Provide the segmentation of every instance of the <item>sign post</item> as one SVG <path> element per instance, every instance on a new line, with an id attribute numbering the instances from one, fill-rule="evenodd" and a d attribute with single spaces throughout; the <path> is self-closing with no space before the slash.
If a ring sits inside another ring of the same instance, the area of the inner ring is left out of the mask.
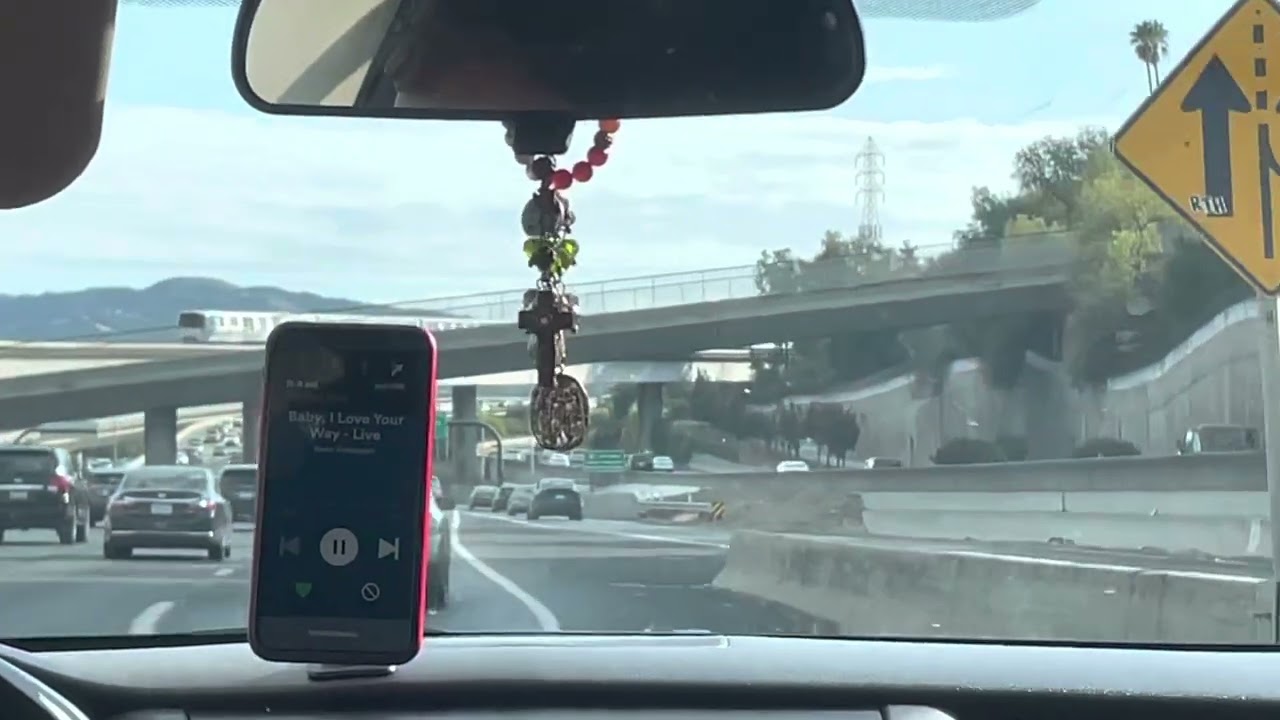
<path id="1" fill-rule="evenodd" d="M 1113 149 L 1119 160 L 1203 235 L 1210 247 L 1257 290 L 1264 329 L 1259 345 L 1264 404 L 1264 436 L 1272 550 L 1271 642 L 1280 643 L 1280 579 L 1275 570 L 1280 554 L 1280 386 L 1280 328 L 1277 324 L 1276 297 L 1280 292 L 1280 252 L 1277 248 L 1280 219 L 1280 97 L 1268 75 L 1280 72 L 1280 4 L 1275 0 L 1237 0 L 1117 132 Z"/>
<path id="2" fill-rule="evenodd" d="M 445 460 L 449 458 L 449 430 L 451 417 L 450 413 L 437 411 L 435 419 L 435 425 L 434 446 L 436 449 L 436 455 L 438 459 Z"/>

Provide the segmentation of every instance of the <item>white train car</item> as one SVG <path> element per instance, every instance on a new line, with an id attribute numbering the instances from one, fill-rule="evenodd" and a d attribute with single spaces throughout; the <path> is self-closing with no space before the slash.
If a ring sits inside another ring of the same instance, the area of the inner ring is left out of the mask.
<path id="1" fill-rule="evenodd" d="M 178 324 L 183 343 L 262 344 L 273 328 L 285 321 L 405 324 L 425 328 L 434 332 L 499 324 L 512 324 L 503 322 L 451 317 L 419 317 L 399 315 L 370 315 L 311 313 L 279 313 L 246 311 L 190 310 L 179 313 Z"/>

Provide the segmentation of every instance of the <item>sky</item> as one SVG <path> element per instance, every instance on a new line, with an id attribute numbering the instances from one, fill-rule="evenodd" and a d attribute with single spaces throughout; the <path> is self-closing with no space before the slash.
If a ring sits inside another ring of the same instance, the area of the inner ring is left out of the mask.
<path id="1" fill-rule="evenodd" d="M 371 303 L 526 288 L 534 279 L 521 254 L 520 208 L 533 190 L 495 123 L 267 116 L 247 108 L 231 83 L 229 54 L 235 10 L 223 7 L 163 8 L 121 5 L 114 45 L 102 146 L 86 172 L 63 194 L 33 207 L 0 213 L 0 234 L 8 240 L 0 275 L 5 293 L 23 294 L 107 286 L 142 287 L 173 276 L 213 277 L 243 285 L 274 285 Z M 852 231 L 861 220 L 856 158 L 870 137 L 883 155 L 884 196 L 879 215 L 886 241 L 941 249 L 967 220 L 972 186 L 1011 190 L 1011 159 L 1018 148 L 1045 135 L 1067 135 L 1088 124 L 1115 130 L 1147 94 L 1145 71 L 1128 44 L 1128 32 L 1139 20 L 1158 19 L 1170 30 L 1170 68 L 1230 4 L 1221 0 L 1045 0 L 1014 18 L 977 24 L 870 19 L 864 23 L 869 68 L 864 86 L 841 107 L 826 112 L 624 122 L 607 165 L 588 184 L 570 189 L 582 254 L 567 280 L 578 283 L 751 264 L 763 250 L 786 248 L 810 255 L 826 229 Z M 580 127 L 569 155 L 584 156 L 592 131 Z"/>

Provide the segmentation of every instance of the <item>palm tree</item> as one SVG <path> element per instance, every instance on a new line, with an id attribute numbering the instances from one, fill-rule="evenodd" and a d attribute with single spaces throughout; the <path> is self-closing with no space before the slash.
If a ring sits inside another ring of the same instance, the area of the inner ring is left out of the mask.
<path id="1" fill-rule="evenodd" d="M 1129 37 L 1130 43 L 1136 55 L 1143 63 L 1146 69 L 1149 92 L 1153 92 L 1160 81 L 1159 64 L 1168 54 L 1168 31 L 1159 21 L 1149 20 L 1138 23 L 1131 32 Z"/>

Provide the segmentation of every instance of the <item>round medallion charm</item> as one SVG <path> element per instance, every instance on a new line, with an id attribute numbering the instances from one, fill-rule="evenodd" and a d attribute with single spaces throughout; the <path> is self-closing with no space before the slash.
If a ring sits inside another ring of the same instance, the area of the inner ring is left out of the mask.
<path id="1" fill-rule="evenodd" d="M 556 376 L 556 385 L 552 388 L 535 387 L 531 394 L 529 423 L 530 433 L 541 448 L 555 452 L 566 452 L 581 446 L 586 440 L 589 424 L 590 410 L 588 396 L 582 385 L 572 376 L 561 374 Z"/>

